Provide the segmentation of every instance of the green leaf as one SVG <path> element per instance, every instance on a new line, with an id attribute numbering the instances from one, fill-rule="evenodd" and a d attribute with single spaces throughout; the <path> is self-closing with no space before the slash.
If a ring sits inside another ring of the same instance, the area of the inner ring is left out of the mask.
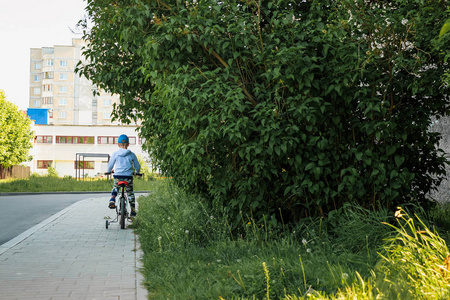
<path id="1" fill-rule="evenodd" d="M 395 163 L 397 167 L 400 167 L 403 163 L 405 161 L 405 157 L 404 156 L 400 156 L 399 155 L 395 156 Z"/>
<path id="2" fill-rule="evenodd" d="M 307 164 L 305 168 L 305 171 L 308 171 L 314 168 L 315 167 L 315 163 L 313 162 L 311 162 Z"/>
<path id="3" fill-rule="evenodd" d="M 361 160 L 363 155 L 363 153 L 362 152 L 359 152 L 355 153 L 355 156 L 357 160 Z"/>
<path id="4" fill-rule="evenodd" d="M 280 148 L 281 147 L 278 146 L 274 147 L 275 152 L 279 157 L 281 153 Z"/>
<path id="5" fill-rule="evenodd" d="M 440 38 L 445 34 L 450 31 L 450 19 L 448 19 L 444 24 L 441 29 L 439 34 L 439 38 Z"/>
<path id="6" fill-rule="evenodd" d="M 332 119 L 333 123 L 337 125 L 338 124 L 340 123 L 340 116 L 333 116 Z"/>
<path id="7" fill-rule="evenodd" d="M 390 174 L 390 178 L 392 181 L 393 178 L 397 178 L 398 176 L 398 172 L 396 170 L 392 170 Z"/>
<path id="8" fill-rule="evenodd" d="M 389 156 L 390 156 L 395 153 L 396 149 L 397 149 L 395 145 L 388 145 L 386 148 L 386 155 Z"/>
<path id="9" fill-rule="evenodd" d="M 363 162 L 367 165 L 371 165 L 372 163 L 372 159 L 368 157 L 364 157 L 363 160 Z"/>

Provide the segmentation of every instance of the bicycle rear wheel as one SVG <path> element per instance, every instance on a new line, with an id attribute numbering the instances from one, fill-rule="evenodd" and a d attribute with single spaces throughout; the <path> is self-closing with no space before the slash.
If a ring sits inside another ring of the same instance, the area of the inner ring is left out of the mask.
<path id="1" fill-rule="evenodd" d="M 122 196 L 120 199 L 120 223 L 121 229 L 125 229 L 126 209 L 125 204 L 126 203 L 124 198 Z"/>

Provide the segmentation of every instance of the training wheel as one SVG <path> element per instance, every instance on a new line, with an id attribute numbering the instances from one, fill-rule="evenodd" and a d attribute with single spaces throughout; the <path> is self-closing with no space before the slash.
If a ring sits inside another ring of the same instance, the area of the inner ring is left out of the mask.
<path id="1" fill-rule="evenodd" d="M 107 219 L 106 221 L 106 229 L 108 229 L 109 225 L 109 221 Z"/>

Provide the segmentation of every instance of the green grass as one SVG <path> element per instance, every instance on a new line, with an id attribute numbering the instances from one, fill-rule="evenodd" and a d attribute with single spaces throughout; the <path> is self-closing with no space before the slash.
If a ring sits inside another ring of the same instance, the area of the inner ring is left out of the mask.
<path id="1" fill-rule="evenodd" d="M 83 180 L 77 180 L 71 177 L 66 177 L 62 178 L 49 176 L 32 176 L 26 179 L 16 179 L 0 180 L 0 193 L 29 192 L 55 192 L 78 191 L 101 191 L 110 192 L 113 184 L 113 179 L 97 179 L 87 178 Z M 153 184 L 152 181 L 147 181 L 138 179 L 134 179 L 134 190 L 137 191 L 149 190 Z"/>
<path id="2" fill-rule="evenodd" d="M 433 220 L 439 220 L 445 233 L 445 217 L 438 211 L 422 216 L 411 216 L 401 209 L 402 217 L 396 218 L 393 212 L 384 211 L 373 213 L 354 205 L 347 205 L 326 219 L 305 220 L 289 230 L 280 223 L 278 227 L 258 226 L 251 221 L 244 221 L 241 236 L 235 237 L 230 234 L 226 216 L 220 208 L 207 207 L 200 198 L 186 195 L 165 181 L 157 181 L 153 193 L 139 202 L 139 225 L 136 229 L 144 252 L 144 265 L 143 272 L 150 299 L 445 299 L 448 295 L 450 277 L 445 262 L 447 258 L 450 265 L 449 252 L 445 241 L 433 230 L 429 229 Z"/>

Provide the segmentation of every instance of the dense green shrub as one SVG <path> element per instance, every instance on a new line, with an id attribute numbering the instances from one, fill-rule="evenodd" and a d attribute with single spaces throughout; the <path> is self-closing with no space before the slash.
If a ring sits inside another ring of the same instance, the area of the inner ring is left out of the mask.
<path id="1" fill-rule="evenodd" d="M 47 171 L 49 172 L 46 174 L 50 177 L 53 177 L 58 178 L 59 176 L 55 167 L 50 166 Z"/>
<path id="2" fill-rule="evenodd" d="M 428 132 L 431 117 L 444 115 L 448 108 L 448 86 L 440 83 L 447 67 L 440 49 L 448 44 L 449 38 L 437 39 L 449 1 L 398 0 L 394 1 L 344 0 L 296 1 L 219 1 L 210 0 L 188 1 L 120 1 L 90 0 L 86 9 L 94 25 L 83 37 L 91 42 L 84 53 L 91 62 L 78 66 L 78 71 L 103 88 L 122 96 L 116 112 L 122 122 L 138 116 L 142 121 L 141 134 L 158 167 L 173 178 L 175 182 L 189 192 L 200 194 L 212 201 L 219 199 L 233 218 L 232 224 L 241 223 L 243 215 L 262 222 L 267 214 L 285 222 L 313 215 L 323 215 L 351 200 L 357 200 L 364 208 L 391 207 L 411 199 L 426 203 L 425 195 L 443 178 L 445 160 L 437 146 L 440 134 Z"/>

